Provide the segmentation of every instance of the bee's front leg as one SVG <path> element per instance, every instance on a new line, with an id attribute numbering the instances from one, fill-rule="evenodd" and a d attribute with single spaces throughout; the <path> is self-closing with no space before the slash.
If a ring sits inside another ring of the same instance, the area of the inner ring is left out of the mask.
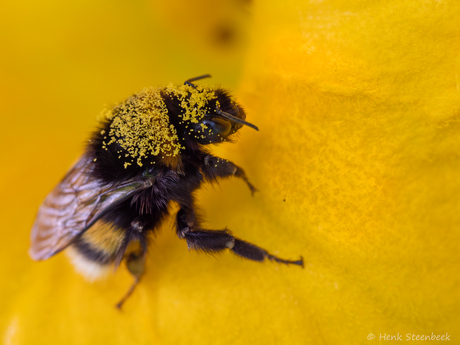
<path id="1" fill-rule="evenodd" d="M 219 178 L 224 178 L 234 176 L 243 179 L 247 184 L 253 195 L 257 190 L 250 182 L 242 168 L 227 160 L 217 157 L 211 155 L 207 155 L 204 159 L 204 164 L 202 168 L 204 174 L 209 181 L 213 181 Z"/>

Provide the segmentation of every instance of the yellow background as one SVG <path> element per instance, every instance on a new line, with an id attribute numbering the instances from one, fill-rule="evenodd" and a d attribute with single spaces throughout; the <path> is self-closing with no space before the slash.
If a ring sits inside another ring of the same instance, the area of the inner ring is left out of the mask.
<path id="1" fill-rule="evenodd" d="M 3 3 L 0 9 L 0 103 L 1 107 L 0 214 L 0 341 L 7 344 L 367 344 L 379 341 L 379 336 L 402 334 L 451 334 L 451 343 L 460 343 L 460 252 L 460 34 L 458 27 L 460 4 L 454 1 L 291 1 L 274 2 L 161 0 L 132 3 L 120 1 L 39 2 L 29 1 Z M 117 102 L 145 87 L 177 83 L 204 73 L 214 74 L 211 82 L 230 88 L 247 110 L 248 120 L 259 126 L 260 133 L 244 128 L 237 145 L 220 145 L 214 152 L 243 166 L 260 192 L 252 197 L 243 182 L 235 180 L 202 189 L 198 198 L 209 228 L 229 227 L 237 236 L 257 244 L 284 258 L 305 258 L 305 269 L 241 260 L 228 253 L 215 257 L 188 252 L 185 243 L 174 236 L 172 220 L 163 227 L 149 253 L 146 275 L 121 313 L 113 307 L 132 281 L 124 267 L 106 281 L 90 284 L 75 273 L 64 254 L 36 264 L 27 257 L 29 231 L 39 204 L 79 156 L 104 104 Z"/>

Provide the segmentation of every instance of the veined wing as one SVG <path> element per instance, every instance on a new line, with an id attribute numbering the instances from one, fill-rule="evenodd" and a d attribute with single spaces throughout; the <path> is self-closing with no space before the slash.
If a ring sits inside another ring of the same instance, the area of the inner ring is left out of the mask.
<path id="1" fill-rule="evenodd" d="M 144 179 L 130 180 L 122 184 L 114 185 L 104 185 L 92 177 L 93 162 L 91 158 L 84 155 L 71 169 L 60 183 L 46 198 L 39 209 L 31 234 L 31 243 L 29 254 L 33 260 L 45 260 L 67 247 L 73 241 L 75 237 L 89 228 L 108 210 L 129 197 L 135 192 L 150 187 L 153 179 Z"/>

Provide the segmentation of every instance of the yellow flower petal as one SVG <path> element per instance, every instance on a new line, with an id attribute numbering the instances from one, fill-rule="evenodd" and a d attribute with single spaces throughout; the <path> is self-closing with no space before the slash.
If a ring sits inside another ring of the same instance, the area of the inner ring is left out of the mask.
<path id="1" fill-rule="evenodd" d="M 149 26 L 145 9 L 104 3 L 76 5 L 63 11 L 46 2 L 33 9 L 42 14 L 38 17 L 11 3 L 9 9 L 15 15 L 0 22 L 8 31 L 4 45 L 10 53 L 0 56 L 4 79 L 1 92 L 5 130 L 0 139 L 3 150 L 0 184 L 2 198 L 0 257 L 0 338 L 6 344 L 139 344 L 311 344 L 367 344 L 370 332 L 376 337 L 399 334 L 450 334 L 453 342 L 460 340 L 459 325 L 459 197 L 459 65 L 460 37 L 458 31 L 459 3 L 444 1 L 403 1 L 369 2 L 289 0 L 278 4 L 263 2 L 255 3 L 251 45 L 238 98 L 247 110 L 249 121 L 260 127 L 260 133 L 244 128 L 238 145 L 220 146 L 214 151 L 242 166 L 259 191 L 253 198 L 242 181 L 228 181 L 200 192 L 200 205 L 206 215 L 206 227 L 229 228 L 237 236 L 257 244 L 283 257 L 305 257 L 305 269 L 240 260 L 227 253 L 216 258 L 189 252 L 167 223 L 151 248 L 145 277 L 121 313 L 113 307 L 132 281 L 123 267 L 107 281 L 90 284 L 77 275 L 63 254 L 42 263 L 31 262 L 26 253 L 30 226 L 39 203 L 77 156 L 86 134 L 92 129 L 103 102 L 116 102 L 150 84 L 155 86 L 209 72 L 195 69 L 211 66 L 231 82 L 238 78 L 240 51 L 232 53 L 228 65 L 218 52 L 207 61 L 189 49 L 171 48 L 170 37 L 162 38 L 157 27 Z"/>

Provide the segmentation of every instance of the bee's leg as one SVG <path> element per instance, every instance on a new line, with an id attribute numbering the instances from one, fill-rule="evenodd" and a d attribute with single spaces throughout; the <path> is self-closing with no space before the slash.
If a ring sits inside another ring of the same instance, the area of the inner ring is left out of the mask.
<path id="1" fill-rule="evenodd" d="M 123 304 L 130 296 L 134 290 L 144 272 L 145 255 L 145 251 L 142 251 L 142 253 L 130 253 L 126 259 L 126 265 L 129 271 L 135 279 L 133 283 L 125 295 L 116 306 L 120 310 Z"/>
<path id="2" fill-rule="evenodd" d="M 252 194 L 254 194 L 257 190 L 250 182 L 242 168 L 227 160 L 210 155 L 206 155 L 204 159 L 204 164 L 202 169 L 206 177 L 209 181 L 213 181 L 219 178 L 222 178 L 234 176 L 243 179 L 247 184 Z"/>
<path id="3" fill-rule="evenodd" d="M 196 228 L 195 216 L 193 210 L 188 206 L 181 208 L 177 215 L 177 232 L 179 237 L 186 240 L 189 248 L 213 253 L 222 251 L 229 248 L 235 254 L 244 258 L 256 261 L 263 261 L 267 259 L 280 263 L 289 264 L 295 264 L 303 267 L 303 260 L 302 256 L 299 260 L 288 260 L 282 259 L 270 254 L 265 250 L 255 245 L 234 237 L 228 230 L 209 230 Z"/>

